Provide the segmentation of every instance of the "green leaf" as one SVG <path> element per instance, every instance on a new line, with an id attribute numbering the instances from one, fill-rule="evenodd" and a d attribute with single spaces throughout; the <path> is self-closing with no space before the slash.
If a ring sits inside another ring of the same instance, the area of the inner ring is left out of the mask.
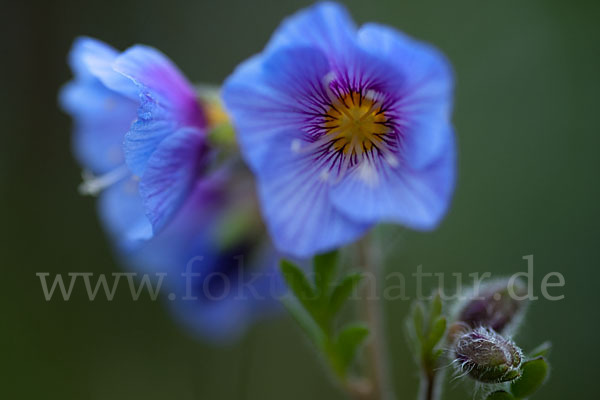
<path id="1" fill-rule="evenodd" d="M 486 400 L 514 400 L 515 398 L 509 393 L 505 391 L 496 391 L 487 396 Z"/>
<path id="2" fill-rule="evenodd" d="M 418 302 L 413 307 L 412 315 L 413 319 L 413 324 L 414 330 L 419 341 L 422 341 L 424 337 L 424 308 L 422 303 Z"/>
<path id="3" fill-rule="evenodd" d="M 338 251 L 333 251 L 328 253 L 322 254 L 315 256 L 313 261 L 315 277 L 314 278 L 315 286 L 318 294 L 323 298 L 327 298 L 329 295 L 331 283 L 335 274 L 338 261 Z"/>
<path id="4" fill-rule="evenodd" d="M 429 351 L 433 350 L 436 344 L 441 340 L 445 333 L 446 329 L 446 318 L 440 315 L 433 323 L 429 332 L 428 343 L 429 347 Z"/>
<path id="5" fill-rule="evenodd" d="M 528 355 L 530 359 L 531 358 L 546 357 L 550 351 L 552 346 L 551 342 L 547 341 L 534 348 Z"/>
<path id="6" fill-rule="evenodd" d="M 284 279 L 291 290 L 305 308 L 312 313 L 315 311 L 314 306 L 314 301 L 316 298 L 315 293 L 302 270 L 294 264 L 284 259 L 283 259 L 280 266 Z"/>
<path id="7" fill-rule="evenodd" d="M 369 333 L 368 327 L 363 324 L 353 324 L 345 327 L 339 334 L 336 341 L 336 346 L 343 370 L 345 373 L 351 365 L 356 356 L 358 349 L 367 337 Z"/>
<path id="8" fill-rule="evenodd" d="M 430 305 L 429 319 L 429 323 L 428 328 L 431 330 L 434 323 L 438 318 L 441 314 L 442 310 L 442 303 L 441 296 L 439 292 L 437 292 L 433 298 Z"/>
<path id="9" fill-rule="evenodd" d="M 544 382 L 548 373 L 548 365 L 544 358 L 541 357 L 536 359 L 525 362 L 521 367 L 522 375 L 520 379 L 514 381 L 511 385 L 511 391 L 514 396 L 518 398 L 526 398 L 532 395 Z"/>
<path id="10" fill-rule="evenodd" d="M 302 329 L 307 334 L 309 338 L 318 348 L 322 349 L 326 342 L 326 335 L 323 331 L 306 310 L 296 301 L 298 300 L 290 296 L 282 298 L 282 303 L 294 319 Z"/>
<path id="11" fill-rule="evenodd" d="M 352 273 L 354 274 L 347 275 L 335 288 L 332 293 L 329 305 L 329 309 L 332 316 L 338 313 L 349 297 L 360 282 L 363 276 L 359 273 Z"/>

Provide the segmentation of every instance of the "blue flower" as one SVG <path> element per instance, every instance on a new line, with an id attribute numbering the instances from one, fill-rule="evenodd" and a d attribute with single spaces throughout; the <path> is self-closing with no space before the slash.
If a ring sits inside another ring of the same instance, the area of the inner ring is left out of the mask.
<path id="1" fill-rule="evenodd" d="M 177 320 L 192 334 L 211 341 L 222 342 L 234 340 L 244 332 L 247 326 L 258 318 L 265 317 L 279 310 L 278 299 L 286 289 L 277 269 L 278 256 L 265 236 L 259 233 L 260 220 L 254 221 L 235 236 L 222 234 L 232 220 L 229 216 L 234 215 L 239 223 L 240 213 L 250 216 L 245 209 L 249 200 L 233 195 L 234 188 L 229 171 L 219 170 L 196 184 L 192 194 L 172 222 L 160 233 L 134 252 L 127 254 L 123 261 L 139 272 L 146 274 L 164 274 L 161 291 L 168 306 Z"/>
<path id="2" fill-rule="evenodd" d="M 452 104 L 453 78 L 449 64 L 440 52 L 391 28 L 375 24 L 367 24 L 357 29 L 344 8 L 333 3 L 322 3 L 300 12 L 284 21 L 274 34 L 263 52 L 242 63 L 226 81 L 223 90 L 223 98 L 237 131 L 242 154 L 256 176 L 262 211 L 273 239 L 280 250 L 289 254 L 304 257 L 352 242 L 377 222 L 391 222 L 422 230 L 433 229 L 447 211 L 455 182 L 455 154 L 453 129 L 450 120 Z"/>
<path id="3" fill-rule="evenodd" d="M 75 129 L 73 140 L 74 153 L 86 171 L 86 180 L 82 186 L 82 192 L 94 194 L 103 191 L 100 201 L 100 210 L 106 228 L 125 249 L 151 237 L 165 227 L 188 197 L 206 161 L 207 152 L 204 115 L 192 86 L 168 58 L 153 48 L 137 45 L 121 53 L 101 42 L 90 38 L 80 38 L 75 41 L 68 60 L 76 78 L 61 90 L 60 101 L 63 108 L 74 117 Z"/>

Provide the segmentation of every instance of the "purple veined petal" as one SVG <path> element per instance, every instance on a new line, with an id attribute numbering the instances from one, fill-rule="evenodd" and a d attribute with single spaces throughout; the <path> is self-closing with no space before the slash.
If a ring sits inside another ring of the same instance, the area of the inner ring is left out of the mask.
<path id="1" fill-rule="evenodd" d="M 121 251 L 128 252 L 133 251 L 146 241 L 152 237 L 152 228 L 146 216 L 145 215 L 138 189 L 138 182 L 131 177 L 119 182 L 109 187 L 103 191 L 99 198 L 98 209 L 105 229 Z"/>
<path id="2" fill-rule="evenodd" d="M 386 222 L 398 223 L 414 229 L 427 230 L 435 228 L 447 211 L 455 185 L 456 165 L 454 135 L 450 132 L 445 136 L 447 140 L 437 159 L 420 169 L 414 169 L 402 163 L 390 163 L 383 157 L 371 157 L 348 173 L 340 183 L 331 188 L 330 197 L 336 209 L 354 220 L 365 223 Z"/>
<path id="3" fill-rule="evenodd" d="M 253 170 L 258 171 L 265 159 L 269 157 L 271 143 L 291 131 L 300 132 L 312 116 L 323 112 L 323 107 L 321 103 L 325 100 L 326 94 L 323 88 L 323 79 L 329 71 L 329 64 L 320 50 L 303 47 L 297 47 L 276 51 L 266 57 L 256 56 L 241 64 L 226 81 L 223 87 L 223 99 L 234 123 L 243 156 Z"/>
<path id="4" fill-rule="evenodd" d="M 137 103 L 106 88 L 98 81 L 94 79 L 89 81 L 77 80 L 64 86 L 60 94 L 59 100 L 62 108 L 74 117 L 74 133 L 72 137 L 73 150 L 78 161 L 87 169 L 96 174 L 103 174 L 118 167 L 124 163 L 124 157 L 122 145 L 124 135 L 129 129 L 136 116 Z"/>
<path id="5" fill-rule="evenodd" d="M 299 153 L 292 150 L 292 140 L 282 138 L 272 149 L 263 169 L 257 179 L 262 212 L 275 245 L 282 253 L 302 258 L 333 249 L 349 243 L 359 238 L 371 226 L 367 223 L 356 222 L 334 208 L 330 199 L 330 187 L 329 166 L 323 161 L 315 162 L 313 155 L 309 153 Z"/>
<path id="6" fill-rule="evenodd" d="M 138 118 L 125 137 L 124 146 L 126 161 L 133 173 L 139 176 L 143 175 L 151 156 L 163 140 L 181 127 L 188 126 L 203 130 L 205 126 L 205 120 L 191 85 L 173 63 L 164 55 L 157 50 L 146 46 L 137 45 L 127 50 L 117 58 L 114 64 L 114 69 L 135 83 L 138 90 L 141 104 L 138 113 Z"/>
<path id="7" fill-rule="evenodd" d="M 418 41 L 394 29 L 376 24 L 367 24 L 359 29 L 358 40 L 364 50 L 387 60 L 396 74 L 402 76 L 402 83 L 396 94 L 397 100 L 390 107 L 398 114 L 397 121 L 398 127 L 402 134 L 405 161 L 417 169 L 428 164 L 439 155 L 448 140 L 446 136 L 452 131 L 446 128 L 450 123 L 453 92 L 453 75 L 451 67 L 444 55 L 432 46 Z"/>
<path id="8" fill-rule="evenodd" d="M 183 204 L 187 196 L 191 191 L 203 162 L 202 158 L 205 151 L 205 136 L 204 132 L 194 128 L 182 128 L 163 140 L 149 159 L 148 165 L 140 182 L 140 194 L 143 201 L 145 212 L 152 225 L 155 234 L 161 230 Z"/>
<path id="9" fill-rule="evenodd" d="M 357 39 L 357 29 L 350 15 L 344 7 L 335 3 L 324 2 L 306 9 L 285 20 L 274 34 L 266 49 L 267 53 L 290 47 L 307 47 L 320 50 L 325 54 L 331 69 L 334 73 L 333 79 L 347 88 L 359 90 L 364 88 L 381 91 L 385 86 L 393 90 L 394 75 L 389 73 L 389 65 L 378 60 L 358 46 Z M 296 59 L 297 63 L 309 63 L 301 59 Z"/>
<path id="10" fill-rule="evenodd" d="M 80 79 L 97 79 L 106 87 L 119 93 L 124 96 L 136 101 L 138 97 L 138 91 L 134 84 L 128 79 L 113 69 L 113 64 L 117 58 L 119 53 L 112 47 L 98 40 L 86 37 L 79 37 L 74 43 L 69 55 L 69 62 L 76 76 Z"/>
<path id="11" fill-rule="evenodd" d="M 126 162 L 128 166 L 135 175 L 142 176 L 147 166 L 149 159 L 162 141 L 167 137 L 175 132 L 179 127 L 178 121 L 172 118 L 170 113 L 166 110 L 158 105 L 155 100 L 148 95 L 144 95 L 141 100 L 141 104 L 137 111 L 138 118 L 132 125 L 130 129 L 125 135 L 123 146 Z"/>
<path id="12" fill-rule="evenodd" d="M 356 35 L 356 27 L 346 8 L 336 3 L 328 2 L 323 2 L 303 10 L 285 19 L 274 33 L 266 48 L 267 53 L 272 50 L 290 46 L 311 46 L 322 50 L 327 54 L 334 53 L 339 55 L 347 51 L 347 44 L 353 42 Z"/>
<path id="13" fill-rule="evenodd" d="M 123 52 L 115 61 L 113 65 L 114 70 L 133 81 L 138 86 L 138 90 L 143 94 L 150 94 L 156 103 L 168 110 L 182 125 L 187 125 L 201 127 L 205 124 L 203 116 L 196 99 L 196 94 L 192 86 L 172 61 L 161 52 L 151 47 L 140 45 L 136 45 Z"/>

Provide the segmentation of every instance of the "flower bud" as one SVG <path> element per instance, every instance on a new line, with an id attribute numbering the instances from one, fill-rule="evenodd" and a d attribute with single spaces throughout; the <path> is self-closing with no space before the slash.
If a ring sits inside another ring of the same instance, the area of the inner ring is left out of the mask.
<path id="1" fill-rule="evenodd" d="M 473 328 L 476 328 L 481 326 L 488 327 L 499 333 L 505 332 L 508 326 L 516 324 L 522 315 L 525 309 L 527 304 L 525 300 L 518 300 L 526 293 L 526 288 L 520 280 L 512 283 L 507 280 L 501 280 L 489 284 L 482 287 L 479 293 L 472 293 L 471 297 L 460 309 L 457 320 L 465 323 Z"/>
<path id="2" fill-rule="evenodd" d="M 452 344 L 456 342 L 460 337 L 472 330 L 470 326 L 463 322 L 457 322 L 452 324 L 448 327 L 446 335 L 448 343 Z"/>
<path id="3" fill-rule="evenodd" d="M 454 344 L 454 362 L 461 373 L 468 374 L 473 378 L 481 382 L 488 383 L 500 383 L 514 380 L 520 376 L 520 367 L 522 359 L 522 351 L 511 341 L 501 336 L 492 330 L 485 328 L 477 328 L 459 337 Z"/>

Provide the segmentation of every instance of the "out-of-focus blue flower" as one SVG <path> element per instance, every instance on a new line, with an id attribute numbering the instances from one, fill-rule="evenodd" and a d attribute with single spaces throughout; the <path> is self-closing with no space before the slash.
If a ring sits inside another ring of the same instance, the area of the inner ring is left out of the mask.
<path id="1" fill-rule="evenodd" d="M 99 41 L 89 38 L 80 38 L 75 41 L 68 60 L 76 77 L 61 90 L 60 101 L 63 108 L 73 116 L 75 124 L 74 152 L 89 176 L 82 186 L 82 191 L 93 194 L 103 191 L 100 201 L 100 211 L 107 229 L 123 247 L 129 247 L 143 239 L 148 239 L 163 228 L 189 196 L 206 160 L 206 140 L 204 116 L 192 86 L 172 62 L 156 49 L 140 45 L 134 46 L 122 53 Z"/>
<path id="2" fill-rule="evenodd" d="M 252 197 L 237 183 L 247 181 L 248 175 L 238 178 L 227 165 L 211 172 L 203 169 L 209 157 L 205 135 L 206 120 L 192 87 L 166 57 L 152 48 L 137 45 L 121 53 L 94 39 L 80 38 L 75 43 L 69 57 L 76 78 L 66 85 L 60 96 L 61 106 L 72 115 L 75 123 L 74 151 L 78 160 L 91 176 L 83 183 L 83 191 L 90 193 L 100 193 L 99 206 L 101 217 L 119 250 L 118 254 L 125 266 L 143 274 L 163 274 L 164 278 L 161 293 L 178 320 L 195 334 L 214 340 L 229 340 L 238 336 L 251 321 L 277 308 L 277 298 L 284 286 L 276 270 L 277 262 L 276 254 L 265 235 L 260 234 L 260 220 L 253 218 Z M 249 226 L 235 226 L 249 221 Z"/>
<path id="3" fill-rule="evenodd" d="M 357 29 L 344 8 L 333 3 L 322 3 L 300 12 L 284 21 L 274 34 L 264 51 L 241 64 L 225 83 L 222 97 L 234 123 L 243 155 L 257 178 L 262 210 L 272 237 L 281 251 L 302 257 L 352 242 L 377 222 L 395 222 L 417 229 L 432 229 L 438 224 L 448 208 L 455 181 L 455 159 L 454 136 L 450 120 L 452 104 L 453 78 L 449 64 L 440 52 L 391 28 L 375 24 L 367 24 Z"/>
<path id="4" fill-rule="evenodd" d="M 212 341 L 230 341 L 240 336 L 250 322 L 279 310 L 278 297 L 284 293 L 285 287 L 277 269 L 278 258 L 265 233 L 260 235 L 260 220 L 256 219 L 242 230 L 227 225 L 255 215 L 254 209 L 241 209 L 250 206 L 252 196 L 240 197 L 234 195 L 230 173 L 221 170 L 198 182 L 185 204 L 171 223 L 160 233 L 134 252 L 126 255 L 124 261 L 143 274 L 164 274 L 162 291 L 164 299 L 178 321 L 193 334 Z M 223 233 L 231 229 L 238 234 L 232 235 Z"/>

